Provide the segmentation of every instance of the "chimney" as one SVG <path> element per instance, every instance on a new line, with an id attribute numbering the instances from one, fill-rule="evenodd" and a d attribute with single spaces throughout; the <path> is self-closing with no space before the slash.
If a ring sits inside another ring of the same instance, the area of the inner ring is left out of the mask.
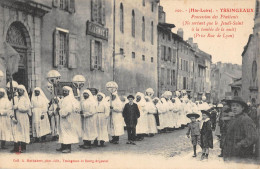
<path id="1" fill-rule="evenodd" d="M 183 35 L 184 33 L 182 28 L 179 28 L 177 31 L 177 35 L 181 37 L 183 40 Z"/>
<path id="2" fill-rule="evenodd" d="M 166 19 L 165 12 L 163 11 L 163 7 L 161 6 L 159 6 L 159 15 L 158 13 L 159 17 L 159 23 L 165 23 L 165 19 L 166 21 L 165 17 Z"/>

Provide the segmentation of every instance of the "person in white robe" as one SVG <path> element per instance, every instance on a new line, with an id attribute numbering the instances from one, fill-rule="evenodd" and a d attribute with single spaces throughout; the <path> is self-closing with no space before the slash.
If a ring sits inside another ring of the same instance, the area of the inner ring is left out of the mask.
<path id="1" fill-rule="evenodd" d="M 145 100 L 146 102 L 145 106 L 145 110 L 143 110 L 147 112 L 148 126 L 148 136 L 150 137 L 154 136 L 154 134 L 158 133 L 157 128 L 156 120 L 154 115 L 157 113 L 157 110 L 153 102 L 152 101 L 151 97 L 147 96 L 145 96 Z"/>
<path id="2" fill-rule="evenodd" d="M 175 119 L 173 110 L 174 110 L 173 104 L 171 100 L 172 96 L 172 92 L 168 91 L 166 91 L 165 94 L 165 98 L 168 104 L 169 108 L 168 116 L 169 120 L 169 130 L 172 131 L 173 131 L 176 125 L 175 123 L 176 119 Z"/>
<path id="3" fill-rule="evenodd" d="M 10 116 L 12 111 L 12 105 L 8 98 L 7 94 L 4 88 L 0 88 L 0 125 L 0 133 L 1 149 L 6 149 L 5 144 L 7 142 L 13 141 L 13 137 L 12 133 L 11 122 Z"/>
<path id="4" fill-rule="evenodd" d="M 135 100 L 133 101 L 137 104 L 140 114 L 140 116 L 137 121 L 136 130 L 136 141 L 141 141 L 143 140 L 145 135 L 148 134 L 148 117 L 147 113 L 149 112 L 145 111 L 146 100 L 145 102 L 144 94 L 140 92 L 137 92 L 135 96 Z"/>
<path id="5" fill-rule="evenodd" d="M 35 137 L 35 142 L 39 142 L 39 138 L 41 138 L 41 141 L 45 141 L 46 137 L 47 134 L 51 133 L 50 124 L 47 113 L 49 101 L 44 93 L 41 88 L 37 87 L 33 90 L 33 91 L 31 99 L 32 113 L 32 129 L 33 137 Z"/>
<path id="6" fill-rule="evenodd" d="M 32 116 L 31 111 L 31 106 L 29 97 L 26 89 L 25 86 L 21 85 L 19 85 L 17 86 L 18 94 L 18 100 L 13 107 L 15 114 L 13 111 L 11 117 L 14 130 L 13 129 L 14 140 L 15 144 L 14 145 L 14 149 L 10 151 L 12 152 L 17 152 L 24 153 L 26 150 L 26 144 L 29 144 L 30 142 L 30 127 L 29 116 Z"/>
<path id="7" fill-rule="evenodd" d="M 52 141 L 57 141 L 58 139 L 58 131 L 60 118 L 58 109 L 58 105 L 60 100 L 59 97 L 54 97 L 49 104 L 48 109 L 48 113 L 50 118 L 51 130 L 52 137 Z"/>
<path id="8" fill-rule="evenodd" d="M 182 118 L 181 116 L 183 109 L 182 103 L 179 98 L 180 96 L 180 95 L 179 91 L 176 91 L 175 93 L 176 97 L 174 99 L 174 109 L 176 113 L 177 119 L 177 128 L 180 128 L 182 123 Z"/>
<path id="9" fill-rule="evenodd" d="M 59 143 L 61 143 L 61 148 L 55 150 L 60 151 L 63 153 L 70 153 L 71 151 L 71 144 L 75 144 L 80 142 L 79 129 L 80 127 L 81 129 L 81 122 L 80 118 L 75 118 L 79 115 L 78 113 L 79 111 L 78 106 L 78 102 L 75 98 L 71 87 L 67 86 L 63 86 L 63 94 L 64 98 L 60 101 L 59 105 L 60 109 L 59 112 L 60 116 L 59 135 Z"/>
<path id="10" fill-rule="evenodd" d="M 153 100 L 153 102 L 157 109 L 159 118 L 159 125 L 157 126 L 158 132 L 159 133 L 161 133 L 161 131 L 164 127 L 163 128 L 164 124 L 164 120 L 163 115 L 165 112 L 165 108 L 164 108 L 162 103 L 160 99 L 157 97 L 156 96 Z"/>
<path id="11" fill-rule="evenodd" d="M 82 137 L 84 144 L 79 146 L 81 147 L 79 148 L 87 149 L 91 148 L 91 141 L 93 141 L 98 137 L 97 128 L 97 100 L 95 99 L 90 91 L 91 90 L 84 90 L 81 97 L 81 111 L 82 111 L 81 115 L 83 119 L 83 130 Z"/>
<path id="12" fill-rule="evenodd" d="M 97 133 L 98 135 L 96 140 L 100 142 L 100 146 L 103 147 L 105 146 L 104 143 L 109 141 L 108 129 L 108 125 L 109 111 L 109 104 L 106 100 L 105 102 L 105 95 L 103 93 L 99 92 L 97 95 L 97 105 L 96 109 L 97 113 Z"/>
<path id="13" fill-rule="evenodd" d="M 123 135 L 124 133 L 124 120 L 122 115 L 123 107 L 122 101 L 120 99 L 117 93 L 113 93 L 112 98 L 112 105 L 110 108 L 110 113 L 108 125 L 108 129 L 109 133 L 112 137 L 112 139 L 110 142 L 114 144 L 118 144 L 119 142 L 119 136 Z"/>
<path id="14" fill-rule="evenodd" d="M 168 131 L 170 118 L 169 120 L 169 112 L 170 108 L 168 103 L 164 97 L 162 97 L 161 100 L 162 104 L 165 109 L 165 112 L 162 114 L 164 121 L 162 132 L 165 133 L 169 132 Z"/>

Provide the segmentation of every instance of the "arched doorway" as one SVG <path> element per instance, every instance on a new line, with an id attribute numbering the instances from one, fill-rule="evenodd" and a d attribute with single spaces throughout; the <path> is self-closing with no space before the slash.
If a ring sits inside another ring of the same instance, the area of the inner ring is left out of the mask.
<path id="1" fill-rule="evenodd" d="M 19 53 L 20 57 L 18 71 L 17 73 L 13 74 L 13 79 L 19 83 L 17 84 L 23 84 L 28 90 L 28 60 L 27 55 L 28 57 L 28 52 L 31 48 L 30 36 L 26 28 L 22 23 L 17 21 L 18 22 L 13 22 L 9 27 L 7 31 L 6 38 L 6 42 L 8 43 Z"/>

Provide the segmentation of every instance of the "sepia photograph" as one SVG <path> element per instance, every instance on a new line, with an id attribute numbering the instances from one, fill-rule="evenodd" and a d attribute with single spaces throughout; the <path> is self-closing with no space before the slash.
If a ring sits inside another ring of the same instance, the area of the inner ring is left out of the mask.
<path id="1" fill-rule="evenodd" d="M 260 169 L 260 29 L 260 0 L 0 0 L 0 168 L 7 169 L 65 168 L 154 169 L 203 169 Z"/>

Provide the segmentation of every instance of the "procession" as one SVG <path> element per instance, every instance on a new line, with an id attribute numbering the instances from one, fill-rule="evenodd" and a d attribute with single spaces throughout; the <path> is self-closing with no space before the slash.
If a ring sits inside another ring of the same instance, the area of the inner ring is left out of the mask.
<path id="1" fill-rule="evenodd" d="M 0 88 L 1 122 L 0 134 L 1 145 L 1 149 L 6 149 L 5 142 L 13 142 L 13 149 L 9 152 L 14 153 L 26 153 L 26 147 L 39 142 L 46 142 L 46 135 L 52 135 L 52 141 L 57 141 L 57 151 L 63 153 L 71 153 L 71 148 L 74 144 L 81 143 L 78 148 L 85 149 L 110 146 L 108 144 L 123 144 L 119 139 L 127 130 L 128 140 L 125 144 L 136 145 L 138 141 L 152 137 L 157 134 L 173 132 L 188 127 L 187 137 L 191 139 L 194 153 L 193 157 L 197 157 L 196 150 L 197 146 L 201 147 L 203 153 L 200 160 L 207 160 L 209 155 L 209 149 L 213 147 L 213 131 L 220 140 L 221 153 L 218 157 L 224 157 L 224 159 L 237 158 L 248 158 L 254 156 L 254 147 L 257 139 L 258 139 L 255 125 L 252 119 L 248 116 L 249 107 L 241 98 L 235 97 L 230 100 L 224 100 L 216 105 L 205 102 L 206 98 L 204 95 L 201 101 L 194 101 L 189 99 L 185 90 L 175 92 L 165 91 L 160 98 L 154 96 L 154 89 L 148 88 L 144 93 L 138 92 L 134 95 L 122 96 L 117 95 L 118 85 L 112 81 L 107 83 L 106 88 L 112 95 L 107 96 L 99 90 L 96 94 L 87 89 L 83 90 L 77 97 L 75 97 L 72 88 L 66 85 L 62 89 L 62 97 L 55 96 L 49 100 L 46 96 L 41 88 L 37 87 L 34 89 L 30 98 L 24 86 L 12 80 L 12 85 L 7 84 L 7 89 Z M 85 77 L 78 75 L 79 81 L 78 86 L 82 86 Z M 235 147 L 233 143 L 239 137 L 240 139 L 240 147 Z M 232 123 L 227 128 L 227 122 Z"/>
<path id="2" fill-rule="evenodd" d="M 246 3 L 233 0 L 226 2 L 219 1 L 165 0 L 36 0 L 0 0 L 0 168 L 46 168 L 49 161 L 56 167 L 63 168 L 75 168 L 73 162 L 81 162 L 81 167 L 106 168 L 154 168 L 193 168 L 226 167 L 240 163 L 239 168 L 248 168 L 242 165 L 248 164 L 253 167 L 259 163 L 260 151 L 260 96 L 259 87 L 260 61 L 259 56 L 260 0 L 250 0 Z M 42 162 L 42 166 L 37 164 L 32 162 Z"/>

